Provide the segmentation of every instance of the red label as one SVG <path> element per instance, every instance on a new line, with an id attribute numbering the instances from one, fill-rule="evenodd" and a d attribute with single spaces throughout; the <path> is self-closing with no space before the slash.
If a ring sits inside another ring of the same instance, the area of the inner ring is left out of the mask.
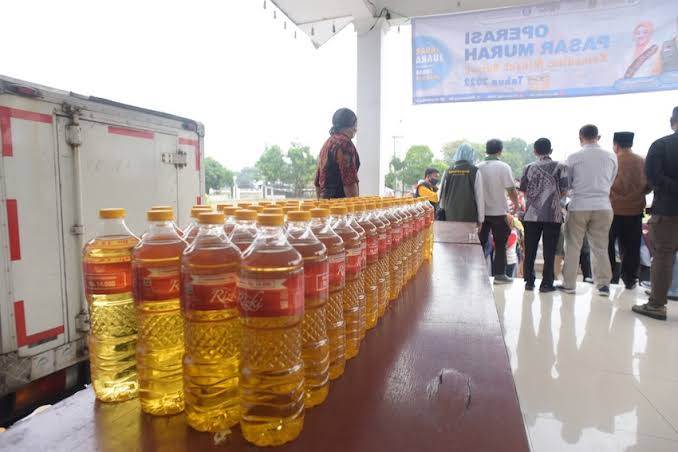
<path id="1" fill-rule="evenodd" d="M 372 236 L 367 238 L 367 261 L 372 264 L 378 260 L 379 250 L 379 240 L 377 236 Z"/>
<path id="2" fill-rule="evenodd" d="M 427 227 L 431 225 L 433 221 L 433 218 L 429 215 L 427 214 L 425 217 L 425 226 L 427 226 Z"/>
<path id="3" fill-rule="evenodd" d="M 182 284 L 182 304 L 185 309 L 198 310 L 209 310 L 232 309 L 237 306 L 238 294 L 238 275 L 235 273 L 225 273 L 227 274 L 207 275 L 196 275 L 184 274 Z"/>
<path id="4" fill-rule="evenodd" d="M 86 295 L 107 294 L 114 294 L 128 292 L 132 290 L 132 275 L 131 262 L 120 262 L 118 263 L 109 263 L 105 264 L 93 263 L 83 263 L 83 270 L 85 286 Z"/>
<path id="5" fill-rule="evenodd" d="M 299 315 L 304 314 L 304 276 L 303 269 L 287 278 L 254 279 L 254 278 L 241 277 L 239 284 L 239 309 L 242 317 L 279 317 Z"/>
<path id="6" fill-rule="evenodd" d="M 402 240 L 402 233 L 403 235 L 402 227 L 396 227 L 398 228 L 393 228 L 392 235 L 392 246 L 398 246 Z"/>
<path id="7" fill-rule="evenodd" d="M 378 251 L 380 256 L 381 256 L 387 253 L 390 245 L 389 243 L 388 234 L 380 234 L 378 238 Z"/>
<path id="8" fill-rule="evenodd" d="M 352 278 L 359 274 L 362 269 L 362 253 L 358 250 L 348 250 L 346 257 L 346 275 Z"/>
<path id="9" fill-rule="evenodd" d="M 340 254 L 334 255 L 329 257 L 329 283 L 331 287 L 345 287 L 346 269 L 346 261 L 345 252 Z"/>
<path id="10" fill-rule="evenodd" d="M 180 271 L 177 265 L 161 267 L 144 267 L 135 269 L 135 292 L 137 300 L 164 300 L 180 297 Z"/>
<path id="11" fill-rule="evenodd" d="M 361 264 L 362 268 L 365 268 L 367 264 L 367 249 L 368 245 L 367 244 L 367 240 L 364 240 L 361 244 Z"/>
<path id="12" fill-rule="evenodd" d="M 329 288 L 329 263 L 328 259 L 319 262 L 317 261 L 304 264 L 305 297 L 321 297 L 328 298 Z"/>

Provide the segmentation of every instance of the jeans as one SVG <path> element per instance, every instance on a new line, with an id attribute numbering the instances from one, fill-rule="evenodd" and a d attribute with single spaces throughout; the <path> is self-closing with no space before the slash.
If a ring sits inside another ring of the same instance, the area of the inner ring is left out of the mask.
<path id="1" fill-rule="evenodd" d="M 669 216 L 653 215 L 648 222 L 650 235 L 654 251 L 651 269 L 651 294 L 649 303 L 654 306 L 665 306 L 667 303 L 667 296 L 672 283 L 674 264 L 678 250 L 678 216 Z"/>
<path id="2" fill-rule="evenodd" d="M 678 254 L 676 254 L 676 258 L 674 264 L 673 269 L 672 284 L 670 289 L 669 290 L 668 295 L 672 297 L 678 297 Z"/>
<path id="3" fill-rule="evenodd" d="M 584 237 L 587 236 L 593 260 L 592 264 L 594 281 L 597 287 L 607 286 L 611 283 L 612 273 L 608 253 L 609 232 L 614 213 L 610 210 L 599 210 L 597 211 L 570 211 L 568 217 L 565 229 L 566 238 L 565 249 L 565 259 L 563 273 L 564 277 L 563 285 L 568 288 L 576 288 L 577 267 L 579 263 Z"/>
<path id="4" fill-rule="evenodd" d="M 561 223 L 539 222 L 524 222 L 525 234 L 525 250 L 524 279 L 526 283 L 534 284 L 535 279 L 534 268 L 539 242 L 543 233 L 543 248 L 544 266 L 541 287 L 549 287 L 553 286 L 554 278 L 554 265 L 556 250 L 560 234 Z"/>
<path id="5" fill-rule="evenodd" d="M 510 233 L 510 229 L 508 225 L 506 216 L 486 216 L 480 231 L 479 238 L 484 248 L 488 245 L 490 231 L 491 231 L 495 241 L 494 253 L 493 276 L 506 274 L 506 267 L 507 263 L 506 254 L 506 244 Z"/>
<path id="6" fill-rule="evenodd" d="M 642 237 L 642 215 L 632 216 L 625 216 L 615 215 L 610 229 L 608 251 L 610 261 L 612 269 L 614 270 L 616 263 L 615 243 L 619 240 L 619 249 L 621 257 L 621 278 L 626 285 L 631 285 L 637 282 L 640 263 L 640 248 Z"/>

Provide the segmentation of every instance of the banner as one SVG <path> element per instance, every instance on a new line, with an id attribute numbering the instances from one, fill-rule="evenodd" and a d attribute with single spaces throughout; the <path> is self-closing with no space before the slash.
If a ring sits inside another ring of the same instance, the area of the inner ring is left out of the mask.
<path id="1" fill-rule="evenodd" d="M 413 95 L 415 104 L 508 99 L 605 95 L 678 89 L 678 0 L 562 0 L 541 5 L 509 8 L 471 13 L 413 19 Z"/>

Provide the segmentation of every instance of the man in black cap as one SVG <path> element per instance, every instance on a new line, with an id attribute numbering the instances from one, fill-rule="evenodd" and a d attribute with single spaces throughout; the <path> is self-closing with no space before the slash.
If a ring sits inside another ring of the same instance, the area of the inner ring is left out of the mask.
<path id="1" fill-rule="evenodd" d="M 648 303 L 632 307 L 634 312 L 659 320 L 667 320 L 666 309 L 668 292 L 671 285 L 673 266 L 678 247 L 678 107 L 675 107 L 670 122 L 673 134 L 655 141 L 651 146 L 647 155 L 645 168 L 648 181 L 654 192 L 654 199 L 652 207 L 652 216 L 648 223 L 654 252 L 653 260 L 651 266 L 651 295 Z"/>
<path id="2" fill-rule="evenodd" d="M 613 148 L 618 160 L 618 172 L 610 192 L 610 198 L 614 214 L 613 222 L 610 229 L 608 253 L 613 271 L 616 265 L 616 246 L 618 242 L 621 259 L 621 278 L 628 290 L 634 289 L 637 283 L 640 263 L 640 247 L 642 236 L 642 220 L 645 207 L 645 196 L 649 191 L 645 174 L 645 162 L 643 158 L 633 153 L 632 149 L 634 136 L 633 132 L 616 132 L 613 139 Z M 612 283 L 619 283 L 619 274 L 615 272 Z"/>

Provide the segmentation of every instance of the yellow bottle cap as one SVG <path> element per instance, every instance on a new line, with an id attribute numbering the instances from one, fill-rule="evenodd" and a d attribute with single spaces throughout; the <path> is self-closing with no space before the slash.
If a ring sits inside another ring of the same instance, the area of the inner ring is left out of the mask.
<path id="1" fill-rule="evenodd" d="M 263 209 L 262 213 L 265 214 L 283 215 L 284 213 L 283 209 L 282 208 L 274 207 L 268 207 Z"/>
<path id="2" fill-rule="evenodd" d="M 198 217 L 201 213 L 210 212 L 211 212 L 211 209 L 210 208 L 200 207 L 193 207 L 191 211 L 191 217 L 194 218 L 198 218 Z"/>
<path id="3" fill-rule="evenodd" d="M 168 205 L 167 206 L 157 205 L 158 206 L 153 206 L 149 209 L 152 210 L 173 210 L 173 207 Z"/>
<path id="4" fill-rule="evenodd" d="M 363 203 L 358 203 L 356 204 L 355 205 L 355 211 L 356 213 L 360 213 L 365 212 L 366 208 L 366 205 Z"/>
<path id="5" fill-rule="evenodd" d="M 223 213 L 200 213 L 198 219 L 200 224 L 221 225 L 224 223 L 225 218 Z"/>
<path id="6" fill-rule="evenodd" d="M 332 206 L 330 209 L 330 214 L 333 215 L 338 215 L 342 216 L 347 214 L 348 212 L 347 207 L 343 206 Z"/>
<path id="7" fill-rule="evenodd" d="M 148 221 L 156 222 L 159 221 L 174 221 L 174 214 L 172 210 L 152 210 L 147 212 L 147 217 Z"/>
<path id="8" fill-rule="evenodd" d="M 224 212 L 225 216 L 234 216 L 238 209 L 240 208 L 232 206 L 228 206 L 223 209 L 223 214 Z"/>
<path id="9" fill-rule="evenodd" d="M 348 203 L 343 205 L 346 209 L 348 214 L 349 213 L 353 213 L 357 212 L 356 207 L 356 205 Z"/>
<path id="10" fill-rule="evenodd" d="M 210 205 L 196 204 L 195 206 L 194 204 L 192 208 L 206 208 L 210 210 L 212 210 L 212 206 Z"/>
<path id="11" fill-rule="evenodd" d="M 216 210 L 219 212 L 223 211 L 226 208 L 231 206 L 231 204 L 227 203 L 217 203 L 216 206 Z"/>
<path id="12" fill-rule="evenodd" d="M 301 222 L 306 222 L 311 220 L 311 212 L 307 211 L 290 211 L 287 215 L 288 221 Z"/>
<path id="13" fill-rule="evenodd" d="M 105 208 L 99 210 L 99 219 L 118 219 L 125 218 L 126 214 L 125 209 L 121 208 Z"/>
<path id="14" fill-rule="evenodd" d="M 328 218 L 330 215 L 330 211 L 329 209 L 319 208 L 315 208 L 310 210 L 310 211 L 312 218 Z"/>
<path id="15" fill-rule="evenodd" d="M 241 209 L 243 210 L 237 210 L 235 214 L 235 216 L 236 220 L 247 221 L 255 221 L 257 218 L 257 212 L 254 210 L 247 210 Z"/>
<path id="16" fill-rule="evenodd" d="M 281 214 L 268 214 L 262 213 L 257 216 L 257 224 L 264 226 L 282 226 L 284 223 L 284 216 Z"/>
<path id="17" fill-rule="evenodd" d="M 240 204 L 239 202 L 237 206 L 243 208 L 247 208 L 252 206 L 252 203 L 246 202 L 241 202 Z"/>

